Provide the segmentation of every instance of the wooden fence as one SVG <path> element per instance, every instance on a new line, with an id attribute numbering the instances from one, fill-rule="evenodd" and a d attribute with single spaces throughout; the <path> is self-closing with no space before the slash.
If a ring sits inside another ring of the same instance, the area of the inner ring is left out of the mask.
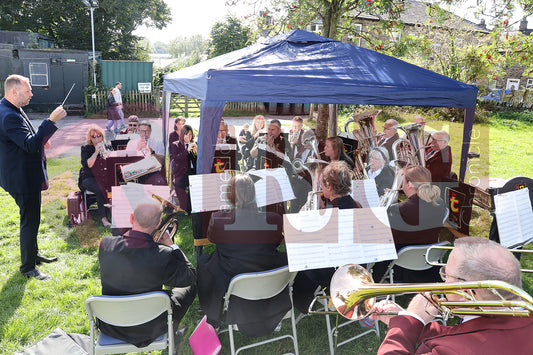
<path id="1" fill-rule="evenodd" d="M 121 92 L 123 104 L 123 109 L 125 117 L 127 117 L 132 114 L 140 115 L 156 115 L 160 116 L 161 112 L 161 90 L 157 88 L 150 93 L 142 93 L 136 90 L 125 91 Z M 107 91 L 99 91 L 93 94 L 85 94 L 85 102 L 86 114 L 95 114 L 106 110 L 106 105 L 108 93 Z"/>

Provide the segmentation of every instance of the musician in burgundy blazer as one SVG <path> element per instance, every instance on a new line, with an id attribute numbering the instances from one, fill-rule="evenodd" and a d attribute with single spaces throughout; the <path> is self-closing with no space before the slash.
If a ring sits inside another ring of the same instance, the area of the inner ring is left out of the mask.
<path id="1" fill-rule="evenodd" d="M 433 321 L 437 310 L 423 295 L 417 294 L 405 310 L 393 302 L 385 300 L 377 303 L 370 318 L 380 320 L 389 325 L 389 330 L 377 354 L 533 354 L 533 319 L 488 314 L 489 307 L 485 307 L 482 315 L 461 315 L 462 322 L 454 326 L 445 326 Z M 500 280 L 518 288 L 522 287 L 520 264 L 511 252 L 496 242 L 481 237 L 464 237 L 456 240 L 454 248 L 449 256 L 447 265 L 441 268 L 440 275 L 445 283 L 454 283 L 464 281 Z M 501 296 L 508 300 L 517 298 L 514 294 L 498 289 L 498 296 L 489 289 L 474 289 L 468 292 L 479 301 L 499 301 Z M 449 302 L 459 302 L 467 300 L 458 294 L 449 293 L 445 296 Z M 399 316 L 386 316 L 377 314 L 392 311 L 400 312 Z"/>
<path id="2" fill-rule="evenodd" d="M 433 133 L 432 137 L 431 148 L 426 154 L 426 168 L 430 170 L 432 177 L 432 182 L 441 182 L 443 177 L 447 177 L 451 174 L 452 160 L 452 153 L 448 144 L 450 137 L 448 133 L 444 131 L 438 131 Z"/>

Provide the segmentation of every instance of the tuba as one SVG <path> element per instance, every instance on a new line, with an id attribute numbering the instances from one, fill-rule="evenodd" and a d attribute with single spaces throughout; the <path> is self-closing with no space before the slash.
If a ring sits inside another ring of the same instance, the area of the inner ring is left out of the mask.
<path id="1" fill-rule="evenodd" d="M 347 121 L 344 127 L 345 132 L 348 132 L 349 125 L 354 122 L 358 123 L 360 127 L 359 132 L 354 132 L 354 137 L 358 142 L 358 148 L 353 151 L 354 171 L 357 179 L 364 179 L 368 178 L 364 163 L 368 154 L 371 149 L 377 146 L 377 141 L 375 133 L 375 119 L 382 110 L 372 110 L 357 114 L 354 113 L 352 120 Z"/>
<path id="2" fill-rule="evenodd" d="M 156 244 L 167 231 L 172 241 L 173 240 L 178 228 L 180 216 L 187 215 L 187 212 L 183 210 L 177 205 L 154 193 L 152 193 L 152 198 L 156 199 L 163 207 L 163 215 L 161 222 L 152 234 L 153 239 Z"/>
<path id="3" fill-rule="evenodd" d="M 348 264 L 339 268 L 332 277 L 330 287 L 330 293 L 331 301 L 338 313 L 351 320 L 361 319 L 371 314 L 375 302 L 375 298 L 381 296 L 430 292 L 423 296 L 437 309 L 444 320 L 457 315 L 477 315 L 484 316 L 509 315 L 523 317 L 533 317 L 533 298 L 525 291 L 515 286 L 502 281 L 495 280 L 485 281 L 468 281 L 452 283 L 400 284 L 374 284 L 370 272 L 356 264 Z M 478 301 L 469 290 L 489 289 L 500 299 Z M 441 295 L 450 293 L 457 294 L 466 299 L 465 301 L 454 301 L 442 300 Z M 323 312 L 313 311 L 309 313 L 325 313 Z M 385 313 L 390 316 L 398 313 Z M 501 294 L 511 295 L 506 298 Z"/>
<path id="4" fill-rule="evenodd" d="M 420 123 L 416 123 L 398 127 L 405 132 L 405 138 L 398 139 L 393 145 L 392 148 L 395 160 L 399 160 L 407 163 L 410 165 L 420 165 L 425 167 L 425 147 L 423 143 L 423 125 Z"/>

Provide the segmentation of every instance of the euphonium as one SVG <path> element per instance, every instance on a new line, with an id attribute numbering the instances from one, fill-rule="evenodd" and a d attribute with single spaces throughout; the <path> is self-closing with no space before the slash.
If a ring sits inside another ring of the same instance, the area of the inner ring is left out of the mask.
<path id="1" fill-rule="evenodd" d="M 378 207 L 387 207 L 396 202 L 397 202 L 399 193 L 402 187 L 403 177 L 404 173 L 403 169 L 400 165 L 400 160 L 394 160 L 389 163 L 395 165 L 395 177 L 392 184 L 391 188 L 384 193 L 384 194 L 379 197 Z"/>
<path id="2" fill-rule="evenodd" d="M 451 316 L 460 315 L 478 315 L 482 316 L 507 315 L 526 317 L 533 317 L 533 298 L 525 291 L 515 286 L 502 281 L 493 280 L 487 281 L 469 281 L 452 283 L 400 284 L 374 284 L 369 272 L 357 264 L 349 264 L 341 267 L 336 271 L 331 280 L 330 293 L 331 300 L 338 313 L 349 319 L 361 319 L 372 313 L 372 309 L 375 303 L 375 298 L 381 296 L 430 292 L 429 296 L 424 295 L 427 299 L 440 313 L 445 320 Z M 501 299 L 498 300 L 476 300 L 470 290 L 489 289 Z M 443 300 L 441 294 L 455 293 L 466 299 L 465 301 L 453 301 Z M 512 297 L 503 298 L 502 292 L 509 293 Z M 385 313 L 393 316 L 398 313 Z M 314 311 L 311 313 L 324 313 Z"/>
<path id="3" fill-rule="evenodd" d="M 152 193 L 152 197 L 162 204 L 164 211 L 165 215 L 162 219 L 161 223 L 159 225 L 152 234 L 153 239 L 157 244 L 166 231 L 168 232 L 171 240 L 174 240 L 174 236 L 177 232 L 179 223 L 178 218 L 184 214 L 186 215 L 188 213 L 180 208 L 180 207 L 173 203 L 156 194 Z M 166 213 L 165 212 L 166 207 L 170 209 L 170 211 Z"/>
<path id="4" fill-rule="evenodd" d="M 354 134 L 354 138 L 358 141 L 358 148 L 353 150 L 354 170 L 356 177 L 359 180 L 368 178 L 364 163 L 369 152 L 372 148 L 377 146 L 377 141 L 375 133 L 375 119 L 382 110 L 372 110 L 357 114 L 354 113 L 353 118 L 346 123 L 344 128 L 345 132 L 348 132 L 348 125 L 354 122 L 358 123 L 360 127 L 358 134 Z"/>

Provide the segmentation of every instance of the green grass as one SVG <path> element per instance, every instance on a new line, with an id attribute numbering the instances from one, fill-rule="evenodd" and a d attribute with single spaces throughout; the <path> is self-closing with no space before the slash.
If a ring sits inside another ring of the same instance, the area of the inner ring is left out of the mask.
<path id="1" fill-rule="evenodd" d="M 18 210 L 12 198 L 0 188 L 0 354 L 7 354 L 19 351 L 40 339 L 57 327 L 61 327 L 64 331 L 88 334 L 88 324 L 83 307 L 84 301 L 88 296 L 101 293 L 99 275 L 98 250 L 82 248 L 74 229 L 69 228 L 64 205 L 58 198 L 43 206 L 43 214 L 39 237 L 39 246 L 45 255 L 55 255 L 59 257 L 58 263 L 42 265 L 41 269 L 53 278 L 44 282 L 25 278 L 18 271 L 20 260 L 18 236 Z M 473 136 L 471 152 L 477 146 L 482 154 L 478 165 L 471 164 L 473 173 L 467 176 L 467 180 L 489 175 L 504 178 L 515 176 L 531 176 L 531 149 L 529 144 L 531 125 L 508 116 L 492 121 L 490 125 L 475 125 L 474 129 L 480 132 L 479 136 Z M 297 326 L 299 349 L 302 354 L 328 354 L 328 345 L 323 316 L 314 315 L 303 318 Z M 70 170 L 76 182 L 80 165 L 79 156 L 64 156 L 48 160 L 49 174 L 52 178 Z M 339 354 L 371 354 L 376 352 L 380 342 L 374 335 L 370 335 L 340 348 Z M 453 171 L 458 171 L 462 130 L 462 125 L 454 122 L 432 121 L 429 126 L 439 129 L 447 123 L 451 132 L 454 161 Z M 190 218 L 185 218 L 181 223 L 177 242 L 194 264 L 196 259 L 194 252 Z M 247 353 L 262 354 L 273 354 L 291 351 L 291 342 L 288 340 L 274 344 Z M 181 323 L 189 327 L 188 336 L 200 317 L 198 311 L 198 303 L 196 300 Z M 490 220 L 486 213 L 475 227 L 475 234 L 487 236 Z M 360 326 L 349 326 L 340 333 L 343 338 L 361 331 Z M 228 334 L 220 334 L 224 354 L 229 353 Z M 531 276 L 524 275 L 524 288 L 530 293 L 533 289 Z M 533 269 L 533 257 L 522 258 L 522 265 Z M 191 354 L 189 346 L 185 341 L 181 348 L 183 354 Z M 98 224 L 100 234 L 105 235 L 111 232 Z M 245 343 L 248 339 L 236 336 L 237 345 Z M 474 210 L 474 220 L 484 213 Z M 381 339 L 385 333 L 385 327 L 381 325 Z M 288 322 L 281 331 L 287 331 L 290 327 Z M 410 116 L 406 116 L 404 123 L 410 121 Z M 384 123 L 378 120 L 378 129 Z"/>

